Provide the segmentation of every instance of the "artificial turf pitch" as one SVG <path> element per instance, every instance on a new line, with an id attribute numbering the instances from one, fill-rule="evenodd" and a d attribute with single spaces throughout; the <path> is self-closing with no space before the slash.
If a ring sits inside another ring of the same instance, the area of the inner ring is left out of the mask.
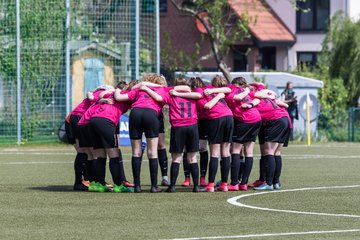
<path id="1" fill-rule="evenodd" d="M 282 190 L 275 193 L 254 195 L 238 200 L 240 203 L 257 207 L 315 213 L 340 214 L 338 215 L 317 215 L 297 213 L 268 211 L 237 206 L 227 203 L 228 199 L 236 196 L 255 193 L 255 191 L 239 192 L 192 193 L 191 188 L 177 187 L 177 193 L 149 193 L 148 161 L 143 161 L 142 168 L 143 193 L 93 193 L 72 191 L 74 149 L 70 146 L 60 145 L 44 146 L 6 147 L 0 148 L 0 239 L 163 239 L 187 238 L 198 239 L 356 239 L 360 239 L 360 144 L 339 143 L 315 144 L 309 147 L 304 145 L 293 145 L 283 150 Z M 132 179 L 129 148 L 123 148 L 126 172 L 129 180 Z M 259 155 L 257 150 L 250 181 L 256 180 L 258 174 Z M 288 192 L 283 190 L 319 187 L 333 187 L 335 186 L 354 186 L 350 188 L 329 188 Z M 178 182 L 179 186 L 184 178 L 181 172 Z M 110 182 L 110 173 L 106 178 Z M 221 176 L 218 170 L 217 179 Z M 341 216 L 345 214 L 352 216 Z"/>

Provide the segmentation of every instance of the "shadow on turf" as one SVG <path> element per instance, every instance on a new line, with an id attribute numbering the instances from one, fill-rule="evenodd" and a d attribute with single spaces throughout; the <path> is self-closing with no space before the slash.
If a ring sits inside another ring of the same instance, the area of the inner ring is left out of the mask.
<path id="1" fill-rule="evenodd" d="M 75 191 L 73 190 L 73 186 L 67 185 L 51 185 L 49 186 L 37 186 L 28 188 L 28 189 L 33 190 L 41 191 L 54 192 L 84 192 L 82 191 Z M 188 187 L 176 186 L 176 192 L 192 192 L 192 187 Z M 150 186 L 146 185 L 143 185 L 142 188 L 142 193 L 146 193 L 150 192 Z M 167 188 L 168 187 L 161 186 L 160 188 L 165 192 Z"/>
<path id="2" fill-rule="evenodd" d="M 28 188 L 31 190 L 36 190 L 52 192 L 74 192 L 73 187 L 74 186 L 66 185 L 53 185 L 51 186 L 38 186 Z"/>

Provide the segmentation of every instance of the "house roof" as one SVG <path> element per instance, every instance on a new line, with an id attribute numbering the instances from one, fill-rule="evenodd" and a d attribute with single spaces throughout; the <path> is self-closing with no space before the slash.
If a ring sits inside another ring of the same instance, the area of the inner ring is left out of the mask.
<path id="1" fill-rule="evenodd" d="M 249 24 L 249 29 L 252 35 L 255 39 L 259 46 L 272 46 L 282 44 L 292 45 L 295 43 L 296 39 L 294 35 L 286 26 L 277 15 L 265 1 L 261 0 L 228 0 L 228 2 L 231 7 L 237 14 L 241 19 L 246 13 L 251 20 Z"/>
<path id="2" fill-rule="evenodd" d="M 102 53 L 110 56 L 116 59 L 121 59 L 121 57 L 120 53 L 118 53 L 96 42 L 86 41 L 70 41 L 69 43 L 70 51 L 77 54 L 80 54 L 85 51 L 92 49 L 94 49 Z"/>

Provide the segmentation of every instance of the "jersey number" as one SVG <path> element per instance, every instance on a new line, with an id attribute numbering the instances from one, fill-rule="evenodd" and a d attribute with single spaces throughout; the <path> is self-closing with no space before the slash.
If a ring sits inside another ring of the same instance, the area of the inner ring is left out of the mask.
<path id="1" fill-rule="evenodd" d="M 186 104 L 188 109 L 187 114 L 188 112 L 187 116 L 188 115 L 187 117 L 191 117 L 191 102 L 179 102 L 181 111 L 181 117 L 184 118 L 185 116 L 185 104 Z"/>

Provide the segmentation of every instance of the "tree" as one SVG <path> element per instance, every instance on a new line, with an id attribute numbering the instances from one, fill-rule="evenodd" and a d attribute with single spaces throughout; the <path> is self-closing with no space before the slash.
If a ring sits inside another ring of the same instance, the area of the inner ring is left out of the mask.
<path id="1" fill-rule="evenodd" d="M 172 0 L 171 1 L 177 9 L 199 20 L 206 30 L 207 36 L 211 44 L 211 49 L 212 53 L 204 57 L 199 58 L 205 60 L 210 57 L 214 57 L 218 67 L 223 74 L 227 81 L 231 81 L 230 73 L 224 59 L 229 50 L 229 46 L 236 41 L 240 41 L 244 38 L 249 36 L 248 25 L 251 20 L 245 11 L 241 18 L 231 9 L 231 8 L 227 0 Z"/>
<path id="2" fill-rule="evenodd" d="M 332 18 L 330 27 L 323 44 L 322 56 L 322 60 L 329 68 L 329 75 L 330 79 L 341 78 L 343 81 L 348 94 L 347 101 L 347 105 L 354 106 L 357 104 L 357 99 L 360 94 L 360 86 L 359 82 L 360 76 L 360 21 L 353 22 L 347 17 L 341 13 L 338 13 Z"/>

